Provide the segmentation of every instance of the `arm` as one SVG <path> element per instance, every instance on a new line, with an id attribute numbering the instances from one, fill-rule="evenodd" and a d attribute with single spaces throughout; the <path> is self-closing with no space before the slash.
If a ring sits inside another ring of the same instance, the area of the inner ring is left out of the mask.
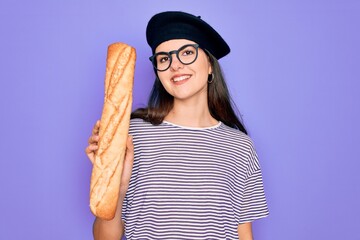
<path id="1" fill-rule="evenodd" d="M 109 221 L 100 219 L 96 217 L 93 224 L 93 232 L 94 240 L 119 240 L 123 236 L 124 230 L 124 222 L 121 220 L 122 206 L 123 199 L 119 199 L 118 205 L 114 219 Z"/>
<path id="2" fill-rule="evenodd" d="M 124 233 L 124 221 L 121 219 L 123 202 L 125 195 L 120 193 L 118 205 L 115 215 L 114 219 L 109 221 L 100 219 L 101 218 L 95 218 L 93 225 L 93 232 L 94 240 L 117 240 L 121 239 Z"/>
<path id="3" fill-rule="evenodd" d="M 252 223 L 250 222 L 246 222 L 248 223 L 239 224 L 238 227 L 238 234 L 239 240 L 253 240 L 252 229 Z"/>
<path id="4" fill-rule="evenodd" d="M 128 141 L 128 148 L 127 153 L 124 164 L 124 168 L 121 181 L 120 191 L 119 198 L 115 215 L 114 219 L 109 221 L 100 219 L 96 217 L 93 226 L 93 232 L 94 240 L 117 240 L 121 239 L 124 233 L 124 222 L 122 219 L 122 209 L 124 200 L 128 186 L 129 181 L 133 164 L 133 158 L 128 158 L 133 156 L 132 151 L 129 155 L 129 147 L 133 150 L 131 139 L 129 136 Z M 128 183 L 126 185 L 122 183 Z"/>
<path id="5" fill-rule="evenodd" d="M 95 218 L 93 225 L 93 235 L 95 240 L 120 240 L 124 233 L 124 223 L 121 218 L 122 216 L 122 209 L 123 203 L 128 187 L 132 171 L 134 156 L 132 138 L 130 135 L 127 140 L 127 146 L 122 175 L 121 180 L 119 198 L 115 215 L 114 219 L 109 221 L 100 219 L 101 218 Z M 94 127 L 92 135 L 89 139 L 89 145 L 86 149 L 86 153 L 93 164 L 94 158 L 95 153 L 98 148 L 98 142 L 99 138 L 98 135 L 100 123 L 99 120 Z"/>

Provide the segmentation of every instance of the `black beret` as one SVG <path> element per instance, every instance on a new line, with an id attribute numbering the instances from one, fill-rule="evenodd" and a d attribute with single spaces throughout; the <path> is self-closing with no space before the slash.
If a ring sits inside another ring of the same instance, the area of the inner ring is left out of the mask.
<path id="1" fill-rule="evenodd" d="M 218 59 L 222 58 L 230 52 L 229 46 L 216 30 L 213 29 L 209 24 L 202 20 L 200 16 L 198 17 L 184 12 L 173 11 L 159 13 L 153 16 L 148 23 L 146 31 L 146 35 L 147 41 L 151 48 L 154 54 L 157 46 L 163 42 L 174 39 L 185 39 L 193 41 L 199 44 L 200 47 L 207 50 Z"/>

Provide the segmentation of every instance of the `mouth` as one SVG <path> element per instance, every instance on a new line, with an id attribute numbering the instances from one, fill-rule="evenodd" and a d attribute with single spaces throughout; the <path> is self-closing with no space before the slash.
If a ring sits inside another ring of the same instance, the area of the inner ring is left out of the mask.
<path id="1" fill-rule="evenodd" d="M 183 75 L 179 76 L 174 76 L 171 80 L 174 82 L 180 82 L 188 79 L 192 76 L 190 75 Z"/>

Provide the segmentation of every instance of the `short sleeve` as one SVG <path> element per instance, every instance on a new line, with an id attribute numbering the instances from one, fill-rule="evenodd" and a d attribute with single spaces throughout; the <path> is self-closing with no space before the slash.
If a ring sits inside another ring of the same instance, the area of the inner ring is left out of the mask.
<path id="1" fill-rule="evenodd" d="M 240 174 L 242 176 L 238 176 L 237 183 L 237 187 L 238 191 L 233 202 L 234 211 L 236 220 L 238 224 L 249 222 L 268 216 L 269 214 L 264 190 L 262 174 L 259 162 L 258 157 L 252 145 L 249 152 L 248 160 L 246 163 L 245 171 Z"/>
<path id="2" fill-rule="evenodd" d="M 127 202 L 127 197 L 125 197 L 123 202 L 122 209 L 122 213 L 121 218 L 125 223 L 126 221 L 126 216 Z"/>

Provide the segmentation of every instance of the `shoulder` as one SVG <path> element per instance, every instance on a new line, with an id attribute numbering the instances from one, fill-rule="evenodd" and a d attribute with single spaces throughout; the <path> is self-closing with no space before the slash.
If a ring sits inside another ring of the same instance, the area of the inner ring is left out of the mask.
<path id="1" fill-rule="evenodd" d="M 244 133 L 239 130 L 232 128 L 224 124 L 222 124 L 220 129 L 222 130 L 223 145 L 226 149 L 233 150 L 236 154 L 235 156 L 243 161 L 253 161 L 257 162 L 257 154 L 255 146 L 253 141 L 250 136 Z"/>
<path id="2" fill-rule="evenodd" d="M 159 125 L 153 124 L 140 118 L 134 118 L 130 120 L 129 133 L 133 135 L 134 134 L 153 134 L 162 132 L 166 132 L 166 130 L 167 130 L 163 124 L 157 124 Z"/>
<path id="3" fill-rule="evenodd" d="M 148 122 L 147 122 L 140 118 L 132 118 L 134 119 L 130 119 L 130 127 L 139 126 L 139 125 L 144 126 L 142 125 L 152 124 Z"/>
<path id="4" fill-rule="evenodd" d="M 252 139 L 246 134 L 237 129 L 232 128 L 222 123 L 219 129 L 224 138 L 226 138 L 230 141 L 226 141 L 232 143 L 232 145 L 235 145 L 244 148 L 246 148 L 250 150 L 254 149 L 254 145 Z"/>
<path id="5" fill-rule="evenodd" d="M 148 128 L 154 126 L 149 122 L 145 121 L 142 119 L 138 118 L 135 118 L 130 120 L 130 132 L 139 130 Z"/>
<path id="6" fill-rule="evenodd" d="M 249 136 L 238 130 L 227 126 L 224 124 L 222 124 L 224 135 L 232 139 L 228 142 L 231 144 L 232 148 L 236 149 L 237 154 L 236 156 L 238 160 L 238 164 L 241 164 L 242 168 L 246 170 L 245 171 L 248 178 L 250 176 L 254 173 L 260 170 L 260 166 L 257 153 L 252 139 Z M 228 145 L 227 148 L 231 148 Z"/>

